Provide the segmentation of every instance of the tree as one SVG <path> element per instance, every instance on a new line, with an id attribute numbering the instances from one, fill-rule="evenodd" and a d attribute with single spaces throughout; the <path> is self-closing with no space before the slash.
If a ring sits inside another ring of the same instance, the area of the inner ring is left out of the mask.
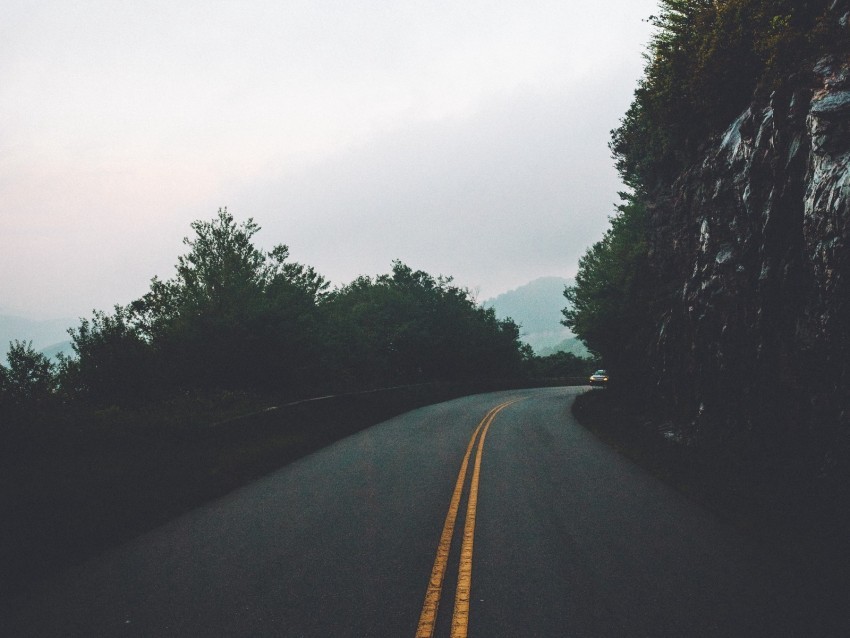
<path id="1" fill-rule="evenodd" d="M 511 320 L 497 321 L 493 310 L 478 308 L 467 291 L 452 284 L 451 278 L 435 277 L 395 261 L 391 274 L 362 278 L 331 292 L 327 281 L 311 267 L 289 261 L 289 249 L 282 244 L 265 253 L 252 243 L 259 228 L 251 219 L 240 224 L 223 208 L 211 222 L 193 222 L 194 236 L 183 240 L 190 250 L 178 259 L 175 276 L 167 280 L 153 279 L 148 293 L 124 307 L 116 306 L 113 314 L 97 312 L 71 333 L 77 358 L 62 363 L 63 384 L 99 403 L 131 404 L 167 392 L 237 390 L 272 392 L 292 398 L 344 388 L 366 388 L 393 384 L 517 375 L 529 353 L 519 343 L 519 329 Z"/>
<path id="2" fill-rule="evenodd" d="M 640 370 L 644 331 L 653 324 L 651 317 L 653 300 L 657 294 L 652 288 L 652 282 L 647 280 L 648 267 L 645 206 L 632 196 L 623 193 L 624 203 L 618 206 L 618 213 L 611 217 L 609 229 L 601 240 L 593 245 L 580 260 L 574 286 L 567 287 L 564 294 L 570 305 L 563 310 L 564 317 L 563 324 L 571 328 L 584 342 L 592 353 L 601 359 L 608 368 L 628 374 Z"/>
<path id="3" fill-rule="evenodd" d="M 779 87 L 807 60 L 822 53 L 826 46 L 848 48 L 846 36 L 838 32 L 838 17 L 827 18 L 831 0 L 727 0 L 660 0 L 658 15 L 649 18 L 656 30 L 647 48 L 644 77 L 640 80 L 631 105 L 618 128 L 613 131 L 610 146 L 623 181 L 637 192 L 653 193 L 669 184 L 696 155 L 700 145 L 726 128 L 746 107 L 757 88 L 771 91 Z"/>
<path id="4" fill-rule="evenodd" d="M 519 328 L 511 321 L 498 321 L 493 310 L 480 308 L 472 300 L 469 292 L 452 284 L 451 278 L 435 277 L 396 261 L 391 272 L 374 278 L 361 277 L 331 295 L 325 307 L 339 376 L 357 384 L 369 379 L 372 385 L 458 380 L 490 376 L 513 376 L 519 372 L 525 352 L 519 341 Z"/>
<path id="5" fill-rule="evenodd" d="M 211 221 L 194 221 L 191 226 L 195 235 L 183 239 L 189 251 L 178 258 L 173 279 L 153 278 L 148 293 L 124 307 L 116 306 L 113 315 L 97 312 L 71 333 L 78 359 L 64 366 L 69 387 L 76 383 L 86 396 L 97 401 L 131 403 L 160 392 L 175 392 L 179 389 L 273 389 L 288 393 L 298 392 L 290 386 L 303 386 L 318 376 L 318 337 L 314 327 L 318 304 L 327 296 L 328 282 L 311 267 L 288 261 L 289 247 L 279 244 L 267 253 L 254 245 L 254 238 L 260 227 L 251 219 L 240 223 L 223 207 Z"/>
<path id="6" fill-rule="evenodd" d="M 69 331 L 76 356 L 74 360 L 63 359 L 61 363 L 61 378 L 66 394 L 84 397 L 99 403 L 135 404 L 148 399 L 153 395 L 164 390 L 167 384 L 163 369 L 154 359 L 154 350 L 133 320 L 133 313 L 127 308 L 115 305 L 113 314 L 95 311 L 91 320 L 82 320 L 78 328 Z"/>
<path id="7" fill-rule="evenodd" d="M 533 377 L 540 378 L 587 377 L 596 366 L 593 360 L 580 357 L 570 352 L 558 352 L 542 357 L 535 356 L 530 361 L 530 371 Z"/>
<path id="8" fill-rule="evenodd" d="M 254 308 L 261 296 L 272 266 L 267 263 L 267 256 L 253 245 L 252 238 L 261 228 L 250 219 L 238 225 L 226 208 L 221 208 L 212 221 L 195 221 L 190 225 L 195 232 L 194 238 L 185 237 L 182 242 L 191 250 L 178 258 L 175 277 L 165 283 L 155 277 L 147 294 L 130 305 L 133 319 L 149 338 L 158 338 L 180 326 L 190 325 L 202 318 L 215 317 L 230 322 Z M 284 245 L 272 251 L 276 266 L 289 251 Z"/>
<path id="9" fill-rule="evenodd" d="M 0 365 L 0 417 L 9 422 L 33 421 L 51 406 L 54 401 L 57 388 L 56 366 L 43 354 L 33 349 L 32 342 L 15 341 L 11 342 L 7 357 L 8 367 Z"/>

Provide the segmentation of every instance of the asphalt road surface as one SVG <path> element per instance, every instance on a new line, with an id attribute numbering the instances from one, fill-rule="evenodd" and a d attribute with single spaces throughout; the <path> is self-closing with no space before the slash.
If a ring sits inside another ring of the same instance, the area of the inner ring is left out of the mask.
<path id="1" fill-rule="evenodd" d="M 476 395 L 413 411 L 345 439 L 68 572 L 5 604 L 0 613 L 0 634 L 7 636 L 381 636 L 566 637 L 827 636 L 838 630 L 812 606 L 810 592 L 780 560 L 614 452 L 575 423 L 569 407 L 579 388 L 549 388 Z"/>

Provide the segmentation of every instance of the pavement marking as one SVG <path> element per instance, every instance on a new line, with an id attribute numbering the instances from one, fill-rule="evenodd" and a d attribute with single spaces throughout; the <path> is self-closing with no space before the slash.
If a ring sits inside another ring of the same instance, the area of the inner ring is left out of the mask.
<path id="1" fill-rule="evenodd" d="M 480 474 L 484 444 L 489 429 L 496 416 L 500 411 L 519 400 L 515 399 L 499 406 L 491 412 L 483 429 L 479 440 L 471 482 L 460 559 L 454 610 L 450 638 L 466 638 L 468 633 L 468 627 L 471 587 L 472 559 Z"/>
<path id="2" fill-rule="evenodd" d="M 479 432 L 484 431 L 479 441 L 468 505 L 457 590 L 451 636 L 466 636 L 468 621 L 469 600 L 471 576 L 472 550 L 479 478 L 484 439 L 491 423 L 499 412 L 520 399 L 514 399 L 505 402 L 491 409 L 474 430 L 467 447 L 454 489 L 438 546 L 415 638 L 433 638 L 442 587 L 457 515 L 471 455 Z M 462 582 L 465 583 L 463 596 L 466 601 L 460 605 L 466 612 L 459 615 L 458 609 Z"/>

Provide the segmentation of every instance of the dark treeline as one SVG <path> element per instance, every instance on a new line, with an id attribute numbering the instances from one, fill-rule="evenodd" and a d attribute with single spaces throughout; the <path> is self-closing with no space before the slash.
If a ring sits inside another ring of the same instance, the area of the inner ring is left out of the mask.
<path id="1" fill-rule="evenodd" d="M 210 221 L 193 222 L 194 236 L 183 239 L 188 251 L 178 258 L 175 275 L 166 281 L 154 278 L 146 295 L 108 313 L 99 311 L 70 330 L 75 356 L 62 358 L 55 364 L 23 342 L 12 343 L 7 366 L 0 366 L 0 409 L 4 423 L 36 421 L 93 409 L 139 410 L 180 397 L 247 393 L 286 401 L 330 393 L 411 384 L 490 378 L 513 378 L 533 371 L 545 376 L 560 372 L 584 375 L 587 365 L 583 360 L 534 359 L 529 347 L 519 341 L 519 326 L 476 304 L 468 291 L 453 284 L 451 278 L 435 277 L 396 261 L 390 273 L 372 277 L 363 276 L 336 290 L 313 268 L 291 261 L 285 244 L 264 253 L 252 243 L 259 226 L 252 220 L 240 223 L 224 208 Z"/>
<path id="2" fill-rule="evenodd" d="M 647 50 L 645 72 L 636 89 L 632 103 L 618 128 L 612 132 L 611 147 L 621 178 L 640 195 L 653 194 L 668 187 L 694 158 L 706 140 L 726 128 L 750 102 L 755 91 L 769 93 L 778 89 L 801 64 L 828 50 L 847 47 L 848 43 L 839 23 L 829 11 L 836 3 L 830 0 L 660 0 L 658 14 L 649 18 L 656 30 Z"/>
<path id="3" fill-rule="evenodd" d="M 605 364 L 634 382 L 651 379 L 647 354 L 671 299 L 682 293 L 677 273 L 665 271 L 657 259 L 668 247 L 652 244 L 661 224 L 676 222 L 661 220 L 650 222 L 648 210 L 662 208 L 677 197 L 676 182 L 712 143 L 756 97 L 787 92 L 806 82 L 804 69 L 827 52 L 848 52 L 850 44 L 838 18 L 842 13 L 835 0 L 727 0 L 660 0 L 657 14 L 649 18 L 655 30 L 645 55 L 646 66 L 631 104 L 619 127 L 613 131 L 610 146 L 620 176 L 630 190 L 620 194 L 623 200 L 611 218 L 608 232 L 581 258 L 575 285 L 564 291 L 570 306 L 564 309 L 565 322 Z"/>
<path id="4" fill-rule="evenodd" d="M 846 0 L 660 0 L 643 76 L 620 126 L 612 132 L 610 149 L 627 188 L 604 236 L 581 258 L 574 286 L 566 289 L 565 321 L 611 373 L 611 391 L 583 396 L 575 405 L 608 426 L 622 448 L 646 449 L 668 475 L 677 472 L 683 484 L 718 495 L 725 513 L 763 531 L 773 528 L 791 537 L 850 553 L 846 540 L 850 494 L 850 386 L 848 382 L 847 225 L 847 107 L 834 115 L 821 104 L 847 103 L 850 5 Z"/>

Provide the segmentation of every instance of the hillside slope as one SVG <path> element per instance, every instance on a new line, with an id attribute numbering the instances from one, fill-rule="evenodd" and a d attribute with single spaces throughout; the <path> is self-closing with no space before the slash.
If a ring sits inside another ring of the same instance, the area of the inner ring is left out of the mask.
<path id="1" fill-rule="evenodd" d="M 574 283 L 569 279 L 554 276 L 539 278 L 517 288 L 485 301 L 482 305 L 493 308 L 500 319 L 511 318 L 521 326 L 521 339 L 533 348 L 536 354 L 549 354 L 560 351 L 571 352 L 580 356 L 586 356 L 587 352 L 582 343 L 576 340 L 572 332 L 560 323 L 563 318 L 562 309 L 568 304 L 563 295 L 564 288 Z"/>
<path id="2" fill-rule="evenodd" d="M 73 319 L 57 319 L 40 321 L 13 315 L 0 315 L 0 356 L 4 359 L 11 341 L 18 340 L 27 342 L 31 341 L 34 349 L 39 350 L 63 343 L 68 341 L 68 329 L 76 324 Z"/>
<path id="3" fill-rule="evenodd" d="M 664 394 L 694 418 L 747 423 L 749 428 L 773 430 L 773 436 L 804 436 L 809 427 L 844 448 L 850 445 L 850 193 L 850 58 L 825 57 L 789 91 L 754 101 L 704 154 L 700 161 L 679 177 L 670 196 L 656 199 L 650 210 L 651 253 L 656 271 L 670 290 L 678 290 L 658 325 L 650 359 Z M 787 422 L 796 435 L 775 426 Z"/>

